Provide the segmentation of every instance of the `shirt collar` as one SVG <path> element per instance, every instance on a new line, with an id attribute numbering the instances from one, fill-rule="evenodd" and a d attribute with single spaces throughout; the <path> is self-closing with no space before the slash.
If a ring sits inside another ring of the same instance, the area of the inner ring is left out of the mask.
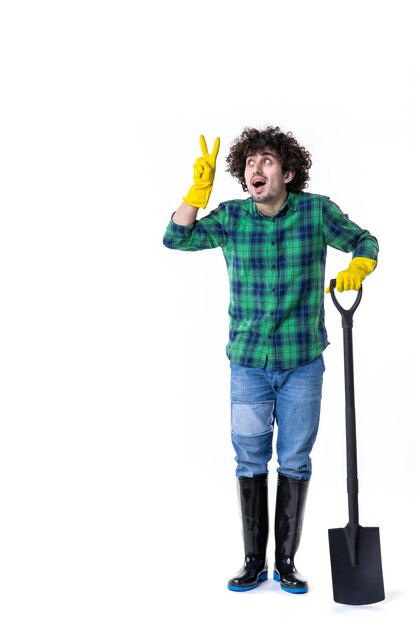
<path id="1" fill-rule="evenodd" d="M 298 210 L 298 206 L 299 194 L 290 191 L 284 204 L 281 208 L 278 214 L 272 218 L 267 217 L 259 212 L 254 201 L 250 197 L 248 200 L 250 204 L 251 210 L 252 215 L 261 219 L 276 219 L 288 211 L 294 212 Z"/>

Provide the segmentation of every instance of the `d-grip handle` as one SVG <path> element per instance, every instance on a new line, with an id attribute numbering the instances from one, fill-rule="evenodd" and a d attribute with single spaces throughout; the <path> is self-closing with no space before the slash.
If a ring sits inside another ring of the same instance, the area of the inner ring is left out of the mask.
<path id="1" fill-rule="evenodd" d="M 353 315 L 358 307 L 360 303 L 362 296 L 362 284 L 358 291 L 357 296 L 353 304 L 350 309 L 346 309 L 342 307 L 335 294 L 336 283 L 336 279 L 330 279 L 330 293 L 334 304 L 341 314 L 342 318 L 342 328 L 353 328 Z"/>

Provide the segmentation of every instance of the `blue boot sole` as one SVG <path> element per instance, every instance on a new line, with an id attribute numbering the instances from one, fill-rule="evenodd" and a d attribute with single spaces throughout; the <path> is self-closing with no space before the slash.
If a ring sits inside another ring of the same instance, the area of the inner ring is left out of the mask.
<path id="1" fill-rule="evenodd" d="M 273 578 L 275 581 L 280 583 L 281 589 L 289 593 L 296 594 L 301 594 L 306 593 L 308 592 L 308 588 L 307 586 L 296 588 L 291 588 L 284 586 L 281 582 L 280 577 L 278 572 L 274 571 L 273 576 Z"/>
<path id="2" fill-rule="evenodd" d="M 255 589 L 259 584 L 260 583 L 266 581 L 268 577 L 268 572 L 262 572 L 258 577 L 257 582 L 252 585 L 243 587 L 235 585 L 228 585 L 228 589 L 232 591 L 241 592 L 249 591 Z"/>

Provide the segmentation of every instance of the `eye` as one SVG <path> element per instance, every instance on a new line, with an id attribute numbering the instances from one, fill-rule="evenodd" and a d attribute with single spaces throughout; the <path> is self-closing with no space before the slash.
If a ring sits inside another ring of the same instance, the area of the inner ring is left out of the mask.
<path id="1" fill-rule="evenodd" d="M 253 166 L 254 162 L 254 160 L 252 159 L 248 159 L 247 161 L 247 165 L 249 166 Z"/>
<path id="2" fill-rule="evenodd" d="M 269 165 L 270 164 L 272 164 L 272 160 L 269 158 L 265 158 L 264 162 Z"/>

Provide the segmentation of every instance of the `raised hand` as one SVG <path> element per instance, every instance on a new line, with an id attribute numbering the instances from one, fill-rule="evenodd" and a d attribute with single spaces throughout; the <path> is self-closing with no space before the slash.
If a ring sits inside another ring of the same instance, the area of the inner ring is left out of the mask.
<path id="1" fill-rule="evenodd" d="M 218 136 L 215 140 L 212 152 L 208 152 L 206 141 L 204 136 L 200 134 L 200 144 L 202 156 L 197 158 L 193 166 L 194 172 L 193 178 L 194 183 L 184 198 L 184 202 L 192 206 L 199 208 L 204 208 L 207 206 L 211 193 L 213 185 L 215 173 L 216 161 L 220 145 L 220 139 Z"/>

